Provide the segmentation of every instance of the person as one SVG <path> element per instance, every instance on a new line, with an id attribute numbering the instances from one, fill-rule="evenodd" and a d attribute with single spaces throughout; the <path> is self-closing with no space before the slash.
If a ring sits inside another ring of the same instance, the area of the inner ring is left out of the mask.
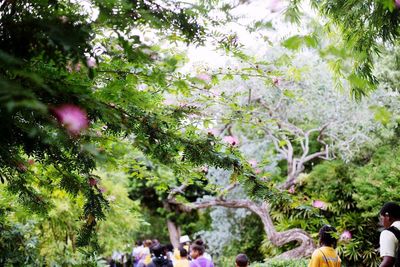
<path id="1" fill-rule="evenodd" d="M 238 267 L 248 267 L 249 265 L 249 260 L 247 256 L 248 255 L 242 254 L 238 254 L 236 257 L 235 262 L 235 266 Z"/>
<path id="2" fill-rule="evenodd" d="M 335 237 L 336 229 L 329 225 L 324 225 L 319 232 L 319 239 L 320 247 L 313 252 L 310 263 L 309 263 L 308 267 L 341 267 L 341 260 L 335 250 L 337 243 L 337 238 Z"/>
<path id="3" fill-rule="evenodd" d="M 180 259 L 176 260 L 174 267 L 189 267 L 190 261 L 189 263 L 188 256 L 188 252 L 185 248 L 181 247 L 182 248 L 179 248 L 180 255 Z"/>
<path id="4" fill-rule="evenodd" d="M 179 248 L 175 248 L 174 250 L 173 257 L 174 255 L 174 260 L 179 260 L 180 258 L 180 248 L 183 248 L 187 250 L 185 251 L 189 251 L 190 249 L 190 243 L 191 241 L 188 235 L 184 235 L 179 238 L 179 244 L 180 242 Z"/>
<path id="5" fill-rule="evenodd" d="M 160 244 L 156 244 L 156 245 L 152 247 L 152 253 L 154 256 L 154 257 L 151 262 L 146 266 L 148 267 L 173 267 L 172 261 L 168 259 L 167 258 L 166 254 L 167 250 L 164 246 Z"/>
<path id="6" fill-rule="evenodd" d="M 189 267 L 214 267 L 214 266 L 213 262 L 208 259 L 204 257 L 205 248 L 204 243 L 201 239 L 197 239 L 191 246 L 191 250 L 190 255 L 192 259 L 190 263 Z"/>
<path id="7" fill-rule="evenodd" d="M 172 262 L 175 267 L 175 260 L 176 260 L 174 256 L 174 248 L 172 244 L 169 244 L 165 245 L 165 246 L 167 253 L 167 255 L 166 255 L 168 259 L 172 261 Z"/>
<path id="8" fill-rule="evenodd" d="M 388 202 L 383 205 L 380 211 L 380 221 L 385 229 L 381 232 L 380 237 L 380 254 L 382 261 L 379 267 L 387 267 L 400 266 L 400 263 L 398 258 L 398 254 L 400 234 L 400 207 L 397 203 L 393 202 Z"/>
<path id="9" fill-rule="evenodd" d="M 140 257 L 140 253 L 143 249 L 143 242 L 139 240 L 137 242 L 136 240 L 136 245 L 133 249 L 132 251 L 132 255 L 133 267 L 137 267 Z"/>
<path id="10" fill-rule="evenodd" d="M 150 240 L 145 240 L 143 244 L 143 248 L 142 249 L 139 253 L 139 258 L 138 265 L 136 266 L 141 267 L 145 267 L 149 262 L 150 264 L 151 260 L 150 248 L 152 245 L 152 241 Z"/>

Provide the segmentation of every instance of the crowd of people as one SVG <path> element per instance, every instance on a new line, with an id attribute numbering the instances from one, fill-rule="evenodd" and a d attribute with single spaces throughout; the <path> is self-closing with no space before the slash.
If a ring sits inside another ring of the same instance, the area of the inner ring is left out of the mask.
<path id="1" fill-rule="evenodd" d="M 135 246 L 132 251 L 131 255 L 126 255 L 115 252 L 110 265 L 114 267 L 120 266 L 133 267 L 214 267 L 214 264 L 211 255 L 207 253 L 205 244 L 202 239 L 197 239 L 192 243 L 190 239 L 186 234 L 180 238 L 180 243 L 179 248 L 173 248 L 171 244 L 165 245 L 159 243 L 157 239 L 151 240 L 137 241 Z M 236 267 L 249 267 L 249 262 L 248 257 L 244 254 L 239 254 L 236 258 L 235 263 Z"/>
<path id="2" fill-rule="evenodd" d="M 206 247 L 204 243 L 201 239 L 197 239 L 192 243 L 187 235 L 180 237 L 180 244 L 179 248 L 175 249 L 170 245 L 162 245 L 156 240 L 146 240 L 143 242 L 138 241 L 130 256 L 124 259 L 125 256 L 117 260 L 113 257 L 114 261 L 111 265 L 116 267 L 119 260 L 123 263 L 122 266 L 143 267 L 215 267 L 211 257 L 206 251 Z M 380 238 L 380 255 L 382 259 L 380 267 L 387 267 L 400 266 L 400 206 L 394 202 L 388 202 L 380 209 L 380 222 L 384 229 L 381 233 Z M 328 225 L 324 225 L 319 232 L 319 247 L 314 252 L 309 263 L 308 267 L 341 267 L 341 260 L 335 249 L 338 241 L 336 229 L 332 226 Z M 245 254 L 238 254 L 235 261 L 231 266 L 242 267 L 249 267 L 249 260 Z M 122 256 L 117 254 L 117 258 Z"/>

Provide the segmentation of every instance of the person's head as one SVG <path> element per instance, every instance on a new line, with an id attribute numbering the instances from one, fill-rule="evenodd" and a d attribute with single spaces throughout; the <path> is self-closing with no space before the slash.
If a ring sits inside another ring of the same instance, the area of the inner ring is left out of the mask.
<path id="1" fill-rule="evenodd" d="M 145 248 L 146 247 L 151 247 L 152 245 L 152 241 L 150 240 L 145 240 L 143 244 Z"/>
<path id="2" fill-rule="evenodd" d="M 180 237 L 179 243 L 182 245 L 190 245 L 190 241 L 191 241 L 188 235 L 184 235 Z"/>
<path id="3" fill-rule="evenodd" d="M 172 244 L 168 244 L 166 245 L 165 246 L 165 247 L 167 251 L 168 252 L 172 252 L 173 250 L 174 249 Z"/>
<path id="4" fill-rule="evenodd" d="M 142 246 L 143 244 L 143 242 L 141 240 L 137 240 L 136 242 L 136 246 Z"/>
<path id="5" fill-rule="evenodd" d="M 325 225 L 320 229 L 319 234 L 319 241 L 321 246 L 329 246 L 335 248 L 337 244 L 337 237 L 335 237 L 336 232 L 337 232 L 335 228 L 329 225 Z"/>
<path id="6" fill-rule="evenodd" d="M 179 248 L 180 257 L 182 258 L 186 258 L 188 256 L 188 252 L 185 248 L 181 247 L 182 248 Z"/>
<path id="7" fill-rule="evenodd" d="M 204 242 L 200 239 L 196 240 L 195 240 L 191 246 L 191 251 L 190 256 L 194 259 L 195 259 L 203 255 L 205 251 L 205 249 Z"/>
<path id="8" fill-rule="evenodd" d="M 247 267 L 249 265 L 249 261 L 248 257 L 244 254 L 238 254 L 236 257 L 235 264 L 236 262 L 236 267 Z"/>
<path id="9" fill-rule="evenodd" d="M 380 221 L 384 227 L 385 228 L 389 228 L 393 222 L 400 220 L 400 207 L 397 203 L 393 202 L 388 202 L 384 204 L 380 211 Z"/>
<path id="10" fill-rule="evenodd" d="M 164 246 L 160 244 L 155 244 L 157 245 L 154 245 L 151 249 L 153 255 L 158 258 L 166 255 L 166 250 Z"/>

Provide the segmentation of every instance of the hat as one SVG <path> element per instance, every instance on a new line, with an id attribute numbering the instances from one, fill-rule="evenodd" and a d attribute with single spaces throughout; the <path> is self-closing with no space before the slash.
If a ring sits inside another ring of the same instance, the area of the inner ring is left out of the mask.
<path id="1" fill-rule="evenodd" d="M 191 241 L 188 235 L 184 235 L 180 237 L 179 242 L 182 243 L 190 242 Z"/>

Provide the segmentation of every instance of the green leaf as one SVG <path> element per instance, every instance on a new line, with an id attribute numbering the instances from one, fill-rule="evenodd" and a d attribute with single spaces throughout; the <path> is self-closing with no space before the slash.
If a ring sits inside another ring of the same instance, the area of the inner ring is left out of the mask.
<path id="1" fill-rule="evenodd" d="M 379 122 L 386 126 L 392 119 L 393 115 L 388 109 L 384 107 L 373 106 L 369 108 L 374 111 L 374 119 Z"/>
<path id="2" fill-rule="evenodd" d="M 296 50 L 300 48 L 303 43 L 304 40 L 303 37 L 299 36 L 298 34 L 287 39 L 282 42 L 282 46 L 291 50 Z"/>

